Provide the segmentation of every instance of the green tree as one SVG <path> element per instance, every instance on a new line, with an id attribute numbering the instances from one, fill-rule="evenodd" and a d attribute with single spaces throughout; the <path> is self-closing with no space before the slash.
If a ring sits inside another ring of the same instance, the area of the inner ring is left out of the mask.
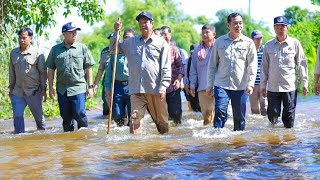
<path id="1" fill-rule="evenodd" d="M 49 35 L 45 33 L 45 29 L 52 27 L 56 25 L 56 20 L 53 18 L 58 9 L 59 8 L 63 7 L 64 9 L 63 15 L 66 17 L 71 14 L 71 8 L 77 8 L 78 15 L 82 17 L 85 21 L 89 23 L 93 23 L 100 20 L 104 17 L 104 12 L 102 8 L 102 2 L 95 0 L 54 0 L 50 1 L 46 0 L 26 0 L 22 1 L 10 0 L 0 0 L 0 36 L 3 38 L 0 38 L 0 58 L 3 59 L 13 47 L 16 42 L 16 34 L 18 29 L 28 26 L 35 30 L 35 34 L 42 35 L 44 34 L 48 36 Z"/>
<path id="2" fill-rule="evenodd" d="M 38 36 L 43 35 L 49 36 L 48 35 L 45 30 L 56 25 L 56 21 L 53 17 L 59 8 L 64 8 L 63 15 L 66 17 L 71 14 L 71 9 L 76 8 L 78 15 L 82 17 L 87 22 L 92 24 L 97 21 L 101 20 L 104 16 L 103 6 L 104 0 L 98 1 L 100 0 L 24 0 L 20 1 L 14 0 L 0 0 L 0 66 L 3 76 L 0 76 L 0 119 L 7 118 L 12 116 L 11 104 L 8 95 L 8 68 L 7 64 L 9 61 L 9 54 L 12 48 L 13 49 L 17 42 L 17 31 L 23 27 L 29 27 L 33 29 Z M 57 103 L 53 103 L 52 101 L 48 101 L 44 103 L 45 117 L 57 116 L 59 112 L 57 107 Z M 29 111 L 26 112 L 30 115 Z"/>

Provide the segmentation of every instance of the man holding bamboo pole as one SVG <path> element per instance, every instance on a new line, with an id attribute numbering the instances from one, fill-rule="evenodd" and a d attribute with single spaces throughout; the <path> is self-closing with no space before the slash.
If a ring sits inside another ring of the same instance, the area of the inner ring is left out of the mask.
<path id="1" fill-rule="evenodd" d="M 143 10 L 136 18 L 139 24 L 141 34 L 125 40 L 121 43 L 118 43 L 119 51 L 124 53 L 127 57 L 129 70 L 129 93 L 131 101 L 131 113 L 130 133 L 136 134 L 141 132 L 142 120 L 147 109 L 155 123 L 160 134 L 167 133 L 169 129 L 168 122 L 168 115 L 166 99 L 166 90 L 171 81 L 171 69 L 170 48 L 163 38 L 159 37 L 153 33 L 153 27 L 154 23 L 152 14 Z M 114 53 L 116 44 L 116 36 L 113 36 L 110 40 L 110 51 Z M 122 21 L 117 21 L 114 25 L 115 32 L 120 31 L 122 26 Z"/>

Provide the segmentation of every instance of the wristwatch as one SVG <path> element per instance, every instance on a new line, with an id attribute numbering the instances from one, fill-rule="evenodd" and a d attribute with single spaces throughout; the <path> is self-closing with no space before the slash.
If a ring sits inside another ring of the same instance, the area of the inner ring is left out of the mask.
<path id="1" fill-rule="evenodd" d="M 94 85 L 89 85 L 88 87 L 89 89 L 93 89 L 94 87 Z"/>

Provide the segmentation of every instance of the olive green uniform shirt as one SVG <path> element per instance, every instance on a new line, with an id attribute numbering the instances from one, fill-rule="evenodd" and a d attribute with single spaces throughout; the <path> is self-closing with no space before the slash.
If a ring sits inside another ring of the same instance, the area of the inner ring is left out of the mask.
<path id="1" fill-rule="evenodd" d="M 72 96 L 86 92 L 86 88 L 85 69 L 95 64 L 94 60 L 90 53 L 90 52 L 86 46 L 80 43 L 75 42 L 69 49 L 62 43 L 53 46 L 50 52 L 45 65 L 49 68 L 57 71 L 56 88 L 59 93 L 64 94 L 67 90 L 67 96 Z"/>
<path id="2" fill-rule="evenodd" d="M 106 70 L 107 66 L 110 61 L 110 54 L 109 47 L 107 47 L 103 49 L 100 56 L 99 67 L 98 69 L 100 70 L 104 70 L 102 71 Z"/>
<path id="3" fill-rule="evenodd" d="M 36 48 L 31 45 L 26 51 L 22 52 L 20 51 L 20 47 L 13 49 L 10 54 L 9 73 L 9 88 L 12 93 L 17 96 L 25 96 L 23 95 L 29 96 L 33 95 L 37 91 L 46 88 L 47 84 L 46 85 L 47 75 L 47 70 L 45 65 L 44 56 L 42 52 L 37 48 Z"/>

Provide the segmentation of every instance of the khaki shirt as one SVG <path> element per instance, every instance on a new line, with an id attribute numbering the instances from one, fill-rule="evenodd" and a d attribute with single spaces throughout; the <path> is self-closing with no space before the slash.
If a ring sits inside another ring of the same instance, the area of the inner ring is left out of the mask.
<path id="1" fill-rule="evenodd" d="M 308 84 L 308 73 L 306 59 L 302 47 L 300 43 L 297 39 L 287 36 L 285 42 L 281 43 L 275 38 L 267 42 L 264 48 L 263 58 L 262 62 L 261 71 L 261 77 L 260 88 L 267 88 L 268 91 L 275 92 L 288 92 L 293 91 L 297 89 L 298 82 L 296 76 L 299 70 L 300 79 L 303 87 L 307 88 Z"/>
<path id="2" fill-rule="evenodd" d="M 154 34 L 153 33 L 146 43 L 140 34 L 125 40 L 123 43 L 119 43 L 119 52 L 123 52 L 126 56 L 128 61 L 129 73 L 129 94 L 144 93 L 149 93 L 155 95 L 157 95 L 161 89 L 161 91 L 166 91 L 167 87 L 169 87 L 171 80 L 171 61 L 170 48 L 168 43 L 162 38 Z M 110 38 L 110 49 L 111 53 L 114 53 L 116 39 L 116 35 Z"/>
<path id="3" fill-rule="evenodd" d="M 46 66 L 49 68 L 57 71 L 56 89 L 60 94 L 64 94 L 67 90 L 67 96 L 72 96 L 86 92 L 85 69 L 95 64 L 94 60 L 90 53 L 90 52 L 86 46 L 80 43 L 75 42 L 70 48 L 65 47 L 63 42 L 52 47 L 46 62 Z"/>
<path id="4" fill-rule="evenodd" d="M 109 47 L 107 47 L 103 49 L 100 56 L 99 67 L 98 69 L 100 70 L 104 70 L 102 71 L 106 70 L 106 68 L 108 64 L 110 61 L 110 54 Z"/>
<path id="5" fill-rule="evenodd" d="M 26 51 L 22 52 L 20 51 L 20 47 L 13 49 L 10 54 L 9 73 L 9 88 L 12 93 L 17 96 L 25 96 L 23 95 L 29 96 L 33 95 L 38 90 L 46 89 L 47 83 L 46 85 L 47 75 L 47 70 L 45 66 L 44 56 L 42 52 L 37 48 L 36 48 L 31 45 Z"/>
<path id="6" fill-rule="evenodd" d="M 254 87 L 254 83 L 256 78 L 257 68 L 257 53 L 253 40 L 241 34 L 237 39 L 233 40 L 229 38 L 229 33 L 218 38 L 215 42 L 209 63 L 207 73 L 207 88 L 213 88 L 213 86 L 217 86 L 225 89 L 232 90 L 245 90 L 248 85 Z"/>
<path id="7" fill-rule="evenodd" d="M 320 44 L 319 44 L 317 49 L 316 62 L 316 66 L 314 72 L 314 74 L 316 74 L 320 75 Z"/>

